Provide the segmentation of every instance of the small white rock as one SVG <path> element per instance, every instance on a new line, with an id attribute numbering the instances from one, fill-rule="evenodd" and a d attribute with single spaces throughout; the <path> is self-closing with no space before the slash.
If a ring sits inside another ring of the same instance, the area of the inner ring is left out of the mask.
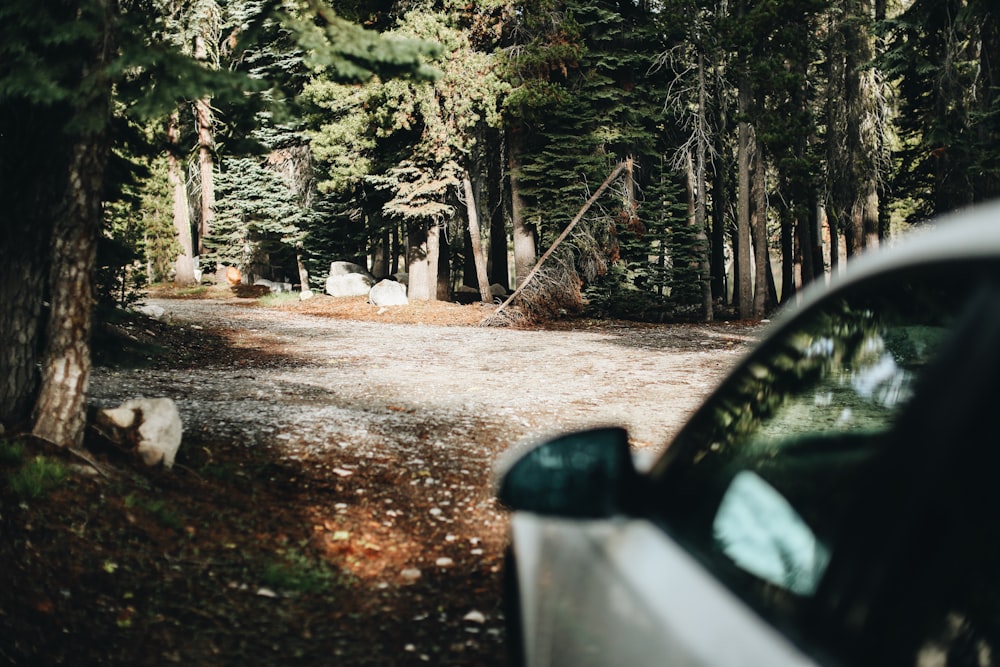
<path id="1" fill-rule="evenodd" d="M 446 557 L 441 557 L 436 560 L 435 564 L 439 567 L 449 567 L 454 564 L 453 559 Z"/>
<path id="2" fill-rule="evenodd" d="M 416 568 L 408 568 L 401 571 L 401 576 L 406 582 L 411 583 L 417 581 L 422 575 L 421 571 Z"/>
<path id="3" fill-rule="evenodd" d="M 463 618 L 463 620 L 476 623 L 482 624 L 486 622 L 486 618 L 484 614 L 478 611 L 474 610 L 467 613 Z"/>

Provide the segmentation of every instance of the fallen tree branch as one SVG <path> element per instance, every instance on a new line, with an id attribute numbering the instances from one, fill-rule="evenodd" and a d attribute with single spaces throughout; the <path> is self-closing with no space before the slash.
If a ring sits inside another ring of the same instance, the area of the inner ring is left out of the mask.
<path id="1" fill-rule="evenodd" d="M 559 245 L 564 241 L 590 208 L 618 176 L 627 168 L 630 172 L 633 164 L 631 158 L 619 163 L 598 189 L 588 200 L 559 236 L 537 262 L 524 279 L 500 306 L 490 315 L 495 318 L 518 296 L 536 275 L 544 263 Z"/>

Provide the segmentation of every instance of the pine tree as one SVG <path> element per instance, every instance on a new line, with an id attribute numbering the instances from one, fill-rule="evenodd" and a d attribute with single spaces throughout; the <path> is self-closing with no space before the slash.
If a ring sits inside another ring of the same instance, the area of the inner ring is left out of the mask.
<path id="1" fill-rule="evenodd" d="M 123 115 L 138 121 L 167 115 L 180 99 L 199 99 L 210 93 L 217 98 L 244 99 L 247 91 L 261 87 L 246 77 L 210 70 L 178 51 L 165 35 L 161 4 L 119 5 L 109 0 L 40 3 L 12 0 L 0 6 L 0 116 L 9 122 L 0 140 L 0 174 L 5 186 L 0 196 L 5 237 L 14 241 L 0 245 L 3 286 L 0 301 L 0 336 L 12 342 L 0 356 L 0 420 L 5 425 L 30 425 L 34 435 L 61 445 L 80 445 L 85 427 L 84 399 L 90 371 L 89 340 L 94 269 L 102 222 L 102 198 L 114 176 L 107 171 L 112 147 L 121 136 L 116 118 Z M 426 46 L 414 41 L 389 43 L 344 22 L 318 2 L 301 2 L 300 16 L 286 17 L 315 61 L 354 78 L 375 72 L 398 73 L 419 71 Z M 249 35 L 264 18 L 260 7 L 245 28 Z M 41 306 L 46 299 L 49 305 L 44 326 Z"/>
<path id="2" fill-rule="evenodd" d="M 1000 136 L 1000 120 L 995 63 L 1000 56 L 1000 29 L 994 8 L 990 2 L 949 0 L 939 1 L 915 0 L 904 12 L 889 23 L 888 44 L 884 59 L 886 70 L 897 84 L 900 107 L 897 122 L 903 146 L 899 152 L 900 168 L 894 188 L 913 197 L 916 204 L 912 216 L 919 219 L 999 195 L 1000 164 L 994 148 Z"/>

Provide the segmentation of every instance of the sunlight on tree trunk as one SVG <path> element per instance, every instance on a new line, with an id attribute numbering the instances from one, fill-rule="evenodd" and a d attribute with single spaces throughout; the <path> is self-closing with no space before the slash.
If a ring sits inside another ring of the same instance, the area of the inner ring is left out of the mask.
<path id="1" fill-rule="evenodd" d="M 198 159 L 200 179 L 200 200 L 198 244 L 198 254 L 202 256 L 205 252 L 204 240 L 211 233 L 215 206 L 213 117 L 210 98 L 204 97 L 195 102 L 198 144 Z M 202 62 L 207 61 L 208 55 L 205 38 L 200 35 L 195 37 L 194 58 Z"/>
<path id="2" fill-rule="evenodd" d="M 184 171 L 178 157 L 179 151 L 179 113 L 175 111 L 170 115 L 167 130 L 168 149 L 167 153 L 168 165 L 168 177 L 172 190 L 174 228 L 181 251 L 175 262 L 175 283 L 179 285 L 190 285 L 195 284 L 190 213 Z"/>
<path id="3" fill-rule="evenodd" d="M 212 114 L 209 100 L 205 98 L 196 101 L 196 112 L 198 123 L 198 157 L 200 180 L 200 209 L 198 243 L 198 255 L 205 254 L 204 240 L 212 232 L 212 223 L 214 216 L 215 199 L 214 184 L 214 161 L 212 153 L 214 142 L 212 131 Z"/>
<path id="4" fill-rule="evenodd" d="M 512 233 L 514 256 L 515 286 L 520 286 L 528 275 L 535 263 L 537 250 L 534 231 L 524 218 L 525 207 L 522 196 L 520 182 L 520 174 L 519 147 L 516 140 L 511 140 L 509 162 L 509 175 L 511 194 Z"/>
<path id="5" fill-rule="evenodd" d="M 493 303 L 487 271 L 486 260 L 482 245 L 481 233 L 477 208 L 477 202 L 469 173 L 465 171 L 462 176 L 462 180 L 468 219 L 468 224 L 472 247 L 480 296 L 483 303 Z"/>
<path id="6" fill-rule="evenodd" d="M 84 436 L 86 391 L 90 377 L 91 363 L 89 346 L 93 303 L 93 276 L 102 209 L 103 176 L 108 154 L 108 142 L 104 135 L 83 138 L 74 149 L 63 205 L 56 219 L 52 243 L 51 301 L 46 346 L 42 362 L 40 391 L 33 414 L 32 435 L 61 446 L 81 446 Z"/>
<path id="7" fill-rule="evenodd" d="M 407 267 L 408 275 L 408 298 L 412 301 L 428 301 L 433 300 L 437 290 L 438 228 L 436 224 L 432 223 L 428 227 L 427 223 L 415 222 L 410 225 L 408 236 Z M 433 243 L 433 253 L 431 249 Z"/>

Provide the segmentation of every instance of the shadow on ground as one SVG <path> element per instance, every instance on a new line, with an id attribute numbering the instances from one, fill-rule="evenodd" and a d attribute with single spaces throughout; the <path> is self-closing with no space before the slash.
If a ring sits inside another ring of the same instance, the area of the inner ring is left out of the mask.
<path id="1" fill-rule="evenodd" d="M 260 441 L 251 446 L 241 439 L 194 432 L 187 435 L 173 472 L 145 469 L 94 436 L 89 441 L 90 453 L 107 475 L 96 474 L 82 460 L 29 443 L 20 454 L 5 444 L 0 475 L 0 664 L 68 665 L 330 665 L 501 665 L 506 663 L 499 597 L 505 518 L 495 506 L 481 470 L 462 469 L 447 452 L 434 450 L 433 425 L 422 436 L 429 444 L 420 458 L 401 452 L 296 449 L 294 441 Z M 272 364 L 292 366 L 302 360 L 241 347 L 223 331 L 188 331 L 145 320 L 119 321 L 98 338 L 97 357 L 104 364 L 127 363 L 177 371 L 219 365 L 250 370 Z M 64 481 L 37 498 L 13 490 L 9 481 L 39 456 L 58 461 L 69 471 Z"/>

